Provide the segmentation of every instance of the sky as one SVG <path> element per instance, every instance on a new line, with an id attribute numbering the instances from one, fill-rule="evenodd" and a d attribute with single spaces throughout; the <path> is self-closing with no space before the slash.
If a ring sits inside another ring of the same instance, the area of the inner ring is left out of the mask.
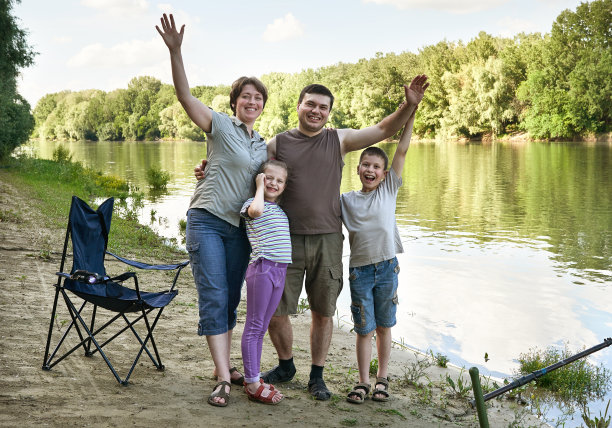
<path id="1" fill-rule="evenodd" d="M 173 13 L 177 25 L 186 25 L 182 53 L 190 86 L 228 84 L 241 75 L 259 76 L 272 72 L 296 73 L 309 68 L 314 69 L 339 63 L 353 63 L 362 58 L 372 58 L 378 53 L 418 52 L 422 48 L 444 40 L 470 42 L 481 30 L 495 36 L 511 37 L 520 32 L 549 32 L 556 17 L 565 9 L 575 10 L 581 0 L 266 0 L 259 1 L 230 0 L 177 0 L 170 2 L 147 0 L 23 0 L 12 8 L 19 26 L 27 31 L 29 43 L 37 54 L 34 65 L 23 70 L 18 81 L 19 91 L 33 107 L 44 94 L 68 90 L 100 89 L 106 91 L 126 87 L 133 77 L 148 75 L 172 84 L 168 51 L 154 26 L 159 24 L 162 13 Z M 416 69 L 410 75 L 422 72 Z"/>

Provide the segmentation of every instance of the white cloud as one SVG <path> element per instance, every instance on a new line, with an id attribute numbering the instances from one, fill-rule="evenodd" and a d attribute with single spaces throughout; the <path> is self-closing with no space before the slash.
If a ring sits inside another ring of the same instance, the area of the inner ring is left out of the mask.
<path id="1" fill-rule="evenodd" d="M 529 33 L 538 32 L 544 32 L 549 31 L 550 28 L 546 29 L 541 27 L 542 23 L 538 24 L 532 21 L 521 19 L 507 17 L 497 22 L 498 31 L 498 35 L 504 37 L 508 37 L 510 38 L 517 34 L 521 32 Z"/>
<path id="2" fill-rule="evenodd" d="M 145 0 L 82 0 L 81 3 L 85 6 L 104 11 L 114 15 L 118 15 L 129 16 L 148 11 L 149 3 Z"/>
<path id="3" fill-rule="evenodd" d="M 509 0 L 464 0 L 460 1 L 454 0 L 363 0 L 364 3 L 371 3 L 392 5 L 399 9 L 428 9 L 453 13 L 458 14 L 462 14 L 471 13 L 493 8 L 506 2 Z"/>
<path id="4" fill-rule="evenodd" d="M 263 40 L 269 42 L 277 42 L 296 38 L 302 35 L 304 31 L 303 24 L 294 17 L 292 13 L 287 13 L 284 17 L 275 19 L 273 23 L 268 25 L 262 36 Z"/>
<path id="5" fill-rule="evenodd" d="M 133 66 L 144 67 L 154 65 L 167 58 L 167 52 L 164 45 L 160 41 L 158 36 L 147 41 L 137 40 L 122 43 L 109 47 L 104 46 L 100 43 L 91 44 L 86 46 L 79 52 L 68 60 L 67 65 L 71 67 L 116 67 Z"/>
<path id="6" fill-rule="evenodd" d="M 72 38 L 68 36 L 55 36 L 54 38 L 53 36 L 53 41 L 58 44 L 64 44 L 68 43 L 72 41 Z"/>

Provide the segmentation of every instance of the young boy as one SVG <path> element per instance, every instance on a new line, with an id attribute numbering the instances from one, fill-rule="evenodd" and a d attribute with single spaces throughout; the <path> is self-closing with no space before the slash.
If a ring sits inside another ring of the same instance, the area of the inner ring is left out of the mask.
<path id="1" fill-rule="evenodd" d="M 414 112 L 406 124 L 392 162 L 390 170 L 386 171 L 388 163 L 388 158 L 385 152 L 377 147 L 369 147 L 362 151 L 357 171 L 362 184 L 362 190 L 341 194 L 342 219 L 348 231 L 351 251 L 349 266 L 349 275 L 352 304 L 351 308 L 354 324 L 354 329 L 357 334 L 356 345 L 357 359 L 359 371 L 359 382 L 347 396 L 347 402 L 362 404 L 370 392 L 369 372 L 371 356 L 371 339 L 375 330 L 378 359 L 377 379 L 372 394 L 373 401 L 389 401 L 387 372 L 391 346 L 391 327 L 396 324 L 397 289 L 399 268 L 396 254 L 404 252 L 395 220 L 396 199 L 399 188 L 402 183 L 401 174 L 411 137 L 415 114 Z"/>

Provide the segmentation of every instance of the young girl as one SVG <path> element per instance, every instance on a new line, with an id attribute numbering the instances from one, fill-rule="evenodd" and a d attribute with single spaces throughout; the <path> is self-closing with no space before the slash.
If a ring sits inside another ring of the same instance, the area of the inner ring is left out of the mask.
<path id="1" fill-rule="evenodd" d="M 262 166 L 256 178 L 256 192 L 254 197 L 247 200 L 242 207 L 241 214 L 245 219 L 248 238 L 252 248 L 250 263 L 246 272 L 247 294 L 247 312 L 244 330 L 242 337 L 242 354 L 245 373 L 245 391 L 250 399 L 267 404 L 277 404 L 283 399 L 283 395 L 271 385 L 264 383 L 260 376 L 260 361 L 264 334 L 283 294 L 287 266 L 291 261 L 291 244 L 288 221 L 284 211 L 276 204 L 285 187 L 287 178 L 287 167 L 284 162 L 269 159 Z"/>

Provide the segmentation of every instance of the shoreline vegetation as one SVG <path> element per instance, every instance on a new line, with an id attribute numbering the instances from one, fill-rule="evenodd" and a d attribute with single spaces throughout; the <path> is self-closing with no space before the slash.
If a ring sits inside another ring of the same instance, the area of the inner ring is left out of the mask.
<path id="1" fill-rule="evenodd" d="M 112 250 L 126 256 L 155 263 L 183 260 L 188 256 L 183 251 L 168 245 L 148 227 L 138 224 L 134 206 L 127 203 L 133 189 L 120 179 L 102 174 L 71 161 L 70 153 L 59 149 L 55 161 L 43 160 L 23 156 L 3 162 L 0 172 L 0 261 L 0 279 L 6 284 L 4 292 L 27 296 L 24 290 L 34 282 L 37 299 L 41 299 L 40 286 L 50 295 L 47 285 L 57 268 L 70 198 L 74 194 L 91 203 L 109 196 L 116 196 L 116 209 L 109 239 Z M 393 402 L 383 407 L 367 404 L 355 407 L 344 402 L 346 394 L 357 380 L 353 333 L 347 325 L 337 321 L 329 360 L 326 366 L 326 378 L 335 395 L 329 404 L 314 403 L 304 391 L 302 379 L 282 386 L 292 406 L 307 414 L 316 406 L 329 406 L 323 410 L 325 426 L 351 426 L 364 419 L 368 425 L 377 425 L 382 417 L 385 426 L 477 426 L 476 412 L 468 405 L 472 392 L 467 369 L 450 366 L 447 356 L 419 353 L 400 343 L 393 348 L 391 368 Z M 180 319 L 162 340 L 174 348 L 183 346 L 175 343 L 178 336 L 192 344 L 182 351 L 189 356 L 192 373 L 186 376 L 198 378 L 196 407 L 208 414 L 203 391 L 214 383 L 207 372 L 201 377 L 202 365 L 212 370 L 212 363 L 204 360 L 201 346 L 206 346 L 189 327 L 196 322 L 197 301 L 190 272 L 182 275 L 180 286 L 183 296 L 165 316 L 171 319 L 180 311 Z M 505 398 L 487 402 L 491 426 L 547 426 L 546 423 L 558 424 L 560 417 L 569 418 L 569 411 L 553 421 L 547 415 L 555 405 L 540 389 L 524 387 Z M 591 397 L 605 395 L 610 383 L 610 373 L 604 368 L 594 368 L 584 362 L 579 373 L 584 389 L 591 392 Z M 42 327 L 47 322 L 49 302 L 34 305 L 41 309 L 24 324 L 13 320 L 10 314 L 3 313 L 0 335 L 7 337 L 19 336 L 13 327 L 32 329 L 30 322 Z M 70 389 L 76 380 L 65 377 L 73 363 L 70 359 L 50 379 L 39 372 L 38 361 L 25 364 L 28 369 L 26 376 L 39 380 L 44 377 L 49 389 L 63 388 Z M 301 338 L 294 349 L 303 373 L 307 373 L 309 315 L 304 304 L 302 313 L 296 317 L 295 324 Z M 93 381 L 104 397 L 115 392 L 116 385 L 109 381 L 108 373 L 101 369 L 99 377 L 95 374 Z M 28 396 L 26 389 L 14 390 L 7 374 L 0 379 L 5 397 Z M 44 341 L 42 335 L 29 343 L 28 358 L 39 358 Z M 263 367 L 270 368 L 277 361 L 271 343 L 266 338 Z M 483 376 L 481 382 L 486 394 L 504 384 L 501 380 Z M 274 412 L 266 412 L 262 406 L 254 406 L 253 420 L 266 421 Z M 0 346 L 2 357 L 22 359 L 25 354 L 14 355 L 4 341 Z M 248 401 L 235 388 L 232 406 L 248 406 Z M 171 388 L 172 379 L 158 379 L 159 388 Z M 530 356 L 522 357 L 537 364 L 543 356 L 535 352 Z M 40 284 L 36 284 L 31 272 L 31 263 L 36 265 Z M 243 327 L 245 307 L 242 302 L 238 329 Z M 232 356 L 239 361 L 239 346 L 235 343 Z M 43 418 L 41 408 L 35 407 L 34 418 Z M 140 387 L 132 389 L 135 399 L 139 399 Z M 583 399 L 583 413 L 588 412 L 587 399 Z M 181 364 L 170 357 L 167 365 Z M 80 369 L 89 371 L 89 362 Z M 217 422 L 221 425 L 224 420 L 221 414 Z M 14 409 L 10 407 L 6 415 L 11 415 Z M 362 415 L 355 418 L 355 410 Z"/>
<path id="2" fill-rule="evenodd" d="M 468 43 L 443 41 L 423 47 L 418 52 L 378 53 L 374 58 L 304 70 L 298 73 L 271 73 L 260 76 L 271 94 L 263 113 L 253 127 L 266 139 L 297 125 L 296 101 L 301 90 L 306 84 L 317 82 L 328 86 L 337 98 L 328 123 L 335 128 L 363 128 L 372 125 L 395 110 L 403 98 L 402 84 L 419 72 L 428 75 L 431 86 L 419 108 L 414 127 L 414 134 L 427 139 L 457 139 L 489 141 L 499 138 L 546 140 L 584 141 L 611 140 L 612 118 L 609 101 L 612 97 L 612 49 L 607 39 L 612 20 L 612 0 L 596 0 L 579 5 L 575 11 L 565 10 L 558 16 L 549 33 L 520 33 L 512 38 L 498 37 L 482 32 Z M 39 100 L 33 111 L 35 125 L 32 138 L 118 141 L 167 139 L 203 141 L 206 135 L 187 118 L 176 98 L 173 87 L 151 76 L 140 76 L 132 78 L 126 89 L 66 91 L 47 94 Z M 227 85 L 191 87 L 192 94 L 215 110 L 231 114 Z"/>
<path id="3" fill-rule="evenodd" d="M 551 143 L 612 143 L 612 132 L 594 134 L 590 134 L 568 138 L 536 139 L 532 138 L 529 133 L 523 132 L 495 136 L 488 134 L 477 137 L 469 138 L 464 138 L 446 139 L 442 140 L 434 138 L 426 138 L 417 136 L 413 136 L 412 143 L 433 143 L 441 141 L 446 141 L 460 144 L 471 143 L 515 142 L 522 143 L 538 142 Z M 150 141 L 167 142 L 190 142 L 195 140 L 185 139 L 159 137 Z M 74 141 L 96 142 L 100 140 L 83 139 L 81 140 L 73 140 Z M 34 137 L 29 140 L 36 141 L 45 141 L 45 139 L 38 137 Z M 122 140 L 122 142 L 139 142 L 144 140 Z M 382 142 L 397 142 L 396 137 Z M 70 140 L 62 140 L 56 139 L 52 141 L 59 143 Z"/>

